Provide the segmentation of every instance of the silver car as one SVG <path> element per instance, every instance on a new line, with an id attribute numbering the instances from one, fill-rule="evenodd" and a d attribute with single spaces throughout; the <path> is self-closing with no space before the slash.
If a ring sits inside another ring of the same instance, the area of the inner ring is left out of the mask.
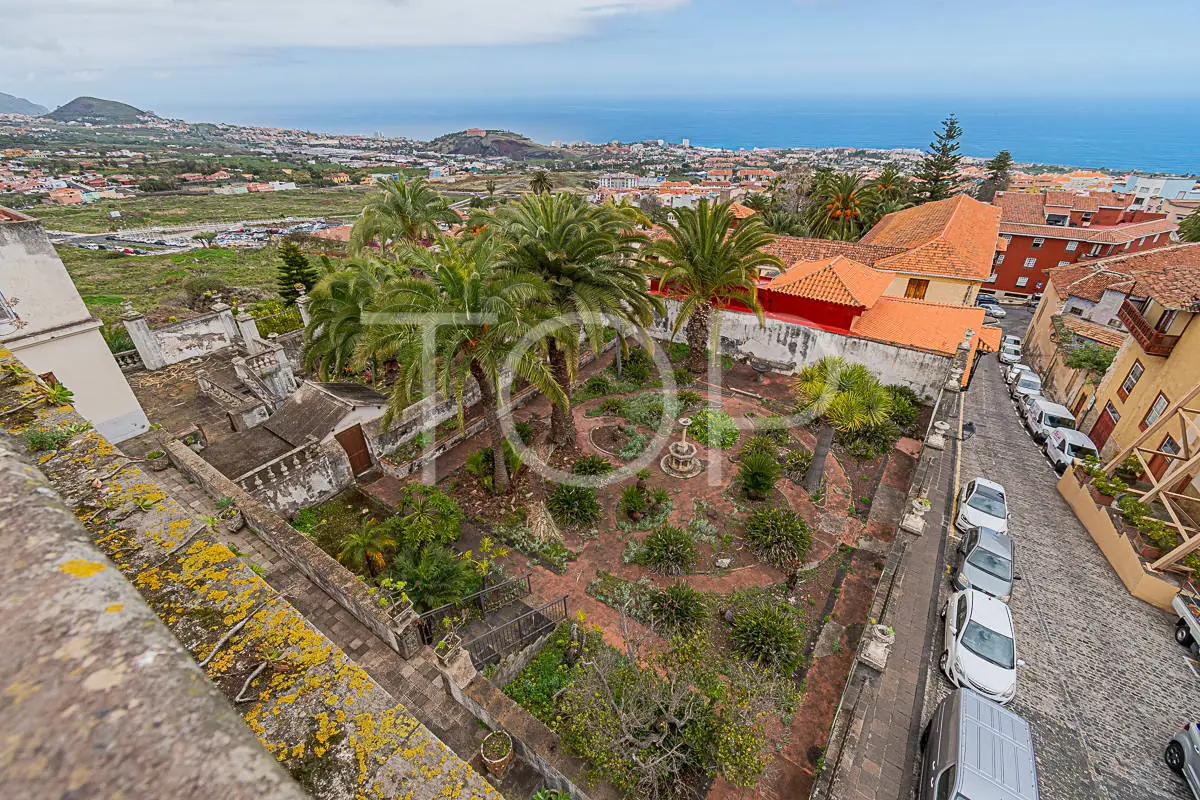
<path id="1" fill-rule="evenodd" d="M 1014 580 L 1019 579 L 1014 573 L 1014 550 L 1012 537 L 986 527 L 968 529 L 959 546 L 959 559 L 953 582 L 957 590 L 973 588 L 1007 603 L 1011 598 Z"/>
<path id="2" fill-rule="evenodd" d="M 1185 728 L 1174 736 L 1165 749 L 1164 758 L 1168 767 L 1176 773 L 1182 776 L 1195 796 L 1200 798 L 1200 723 L 1188 723 Z"/>

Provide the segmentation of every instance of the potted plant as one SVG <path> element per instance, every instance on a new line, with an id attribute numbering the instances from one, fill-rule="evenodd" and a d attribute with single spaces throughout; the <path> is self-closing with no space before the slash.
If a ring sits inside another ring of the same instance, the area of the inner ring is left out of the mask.
<path id="1" fill-rule="evenodd" d="M 645 515 L 648 509 L 648 500 L 646 491 L 639 484 L 624 486 L 619 502 L 619 507 L 635 522 L 641 520 Z"/>
<path id="2" fill-rule="evenodd" d="M 218 510 L 218 517 L 225 530 L 230 533 L 235 533 L 239 531 L 243 528 L 245 523 L 243 515 L 235 505 L 232 499 L 227 497 L 222 497 L 216 503 Z"/>
<path id="3" fill-rule="evenodd" d="M 462 641 L 461 637 L 451 629 L 443 637 L 435 646 L 435 654 L 441 666 L 448 667 L 457 654 L 461 649 Z"/>
<path id="4" fill-rule="evenodd" d="M 152 471 L 158 472 L 166 470 L 171 465 L 164 451 L 155 449 L 146 454 L 146 460 L 148 468 Z"/>
<path id="5" fill-rule="evenodd" d="M 505 775 L 513 757 L 513 746 L 511 738 L 507 732 L 501 730 L 490 733 L 482 742 L 480 748 L 481 756 L 489 773 L 501 780 Z"/>
<path id="6" fill-rule="evenodd" d="M 1108 477 L 1102 474 L 1093 478 L 1091 495 L 1097 504 L 1103 506 L 1109 506 L 1113 501 L 1116 495 L 1127 490 L 1128 486 L 1124 481 L 1117 477 Z"/>

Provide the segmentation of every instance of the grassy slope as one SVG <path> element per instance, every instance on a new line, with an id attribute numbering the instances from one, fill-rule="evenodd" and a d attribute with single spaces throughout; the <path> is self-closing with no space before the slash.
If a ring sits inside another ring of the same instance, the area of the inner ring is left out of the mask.
<path id="1" fill-rule="evenodd" d="M 86 205 L 68 206 L 44 205 L 29 209 L 26 213 L 38 218 L 50 229 L 92 233 L 132 227 L 210 222 L 233 222 L 245 220 L 319 216 L 353 216 L 360 212 L 369 190 L 365 188 L 331 188 L 327 189 L 301 189 L 290 191 L 241 195 L 174 195 L 141 197 L 129 200 L 105 200 Z M 122 219 L 110 219 L 109 211 L 121 211 Z"/>
<path id="2" fill-rule="evenodd" d="M 102 251 L 89 251 L 74 247 L 59 247 L 58 251 L 85 302 L 96 316 L 110 322 L 120 315 L 120 302 L 127 298 L 154 322 L 165 321 L 171 315 L 183 316 L 191 312 L 185 308 L 183 283 L 190 277 L 205 274 L 221 277 L 232 287 L 258 288 L 273 293 L 275 282 L 275 268 L 278 258 L 275 247 L 250 250 L 214 249 L 164 256 L 128 256 L 112 258 Z"/>

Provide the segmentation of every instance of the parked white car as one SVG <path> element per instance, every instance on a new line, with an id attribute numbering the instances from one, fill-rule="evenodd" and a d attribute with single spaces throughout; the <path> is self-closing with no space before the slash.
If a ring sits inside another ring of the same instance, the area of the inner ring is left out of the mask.
<path id="1" fill-rule="evenodd" d="M 1012 345 L 1018 348 L 1022 347 L 1022 341 L 1021 337 L 1012 334 L 1008 334 L 1003 337 L 1001 344 L 1004 345 Z"/>
<path id="2" fill-rule="evenodd" d="M 1040 377 L 1030 371 L 1022 374 L 1014 380 L 1010 387 L 1010 395 L 1019 402 L 1023 402 L 1024 398 L 1029 395 L 1041 395 L 1042 385 Z"/>
<path id="3" fill-rule="evenodd" d="M 944 648 L 940 662 L 941 669 L 955 686 L 969 688 L 1002 705 L 1011 701 L 1015 696 L 1017 681 L 1017 667 L 1024 664 L 1016 658 L 1015 634 L 1010 610 L 1007 604 L 974 588 L 951 594 L 944 611 Z"/>
<path id="4" fill-rule="evenodd" d="M 1032 373 L 1032 369 L 1026 364 L 1019 362 L 1008 366 L 1002 365 L 1004 371 L 1006 384 L 1011 385 L 1019 374 L 1026 372 Z"/>
<path id="5" fill-rule="evenodd" d="M 988 305 L 984 307 L 985 309 L 985 316 L 993 318 L 1002 319 L 1007 316 L 1007 311 L 1002 307 L 998 305 Z"/>
<path id="6" fill-rule="evenodd" d="M 1051 431 L 1045 442 L 1044 449 L 1048 459 L 1057 473 L 1061 475 L 1071 466 L 1076 459 L 1082 459 L 1090 455 L 1098 458 L 1097 449 L 1089 437 L 1077 430 L 1062 428 L 1057 428 Z"/>
<path id="7" fill-rule="evenodd" d="M 999 353 L 999 359 L 1002 364 L 1013 364 L 1019 362 L 1023 356 L 1019 345 L 1014 345 L 1010 343 L 1002 343 Z"/>
<path id="8" fill-rule="evenodd" d="M 1035 442 L 1040 444 L 1045 442 L 1051 431 L 1057 428 L 1064 428 L 1074 430 L 1076 426 L 1076 420 L 1067 408 L 1044 397 L 1038 396 L 1028 396 L 1021 407 L 1024 424 L 1030 432 Z"/>
<path id="9" fill-rule="evenodd" d="M 1002 485 L 978 476 L 966 484 L 960 492 L 958 513 L 955 520 L 955 527 L 964 532 L 977 527 L 989 528 L 999 533 L 1007 533 L 1009 513 L 1007 509 L 1006 492 Z"/>

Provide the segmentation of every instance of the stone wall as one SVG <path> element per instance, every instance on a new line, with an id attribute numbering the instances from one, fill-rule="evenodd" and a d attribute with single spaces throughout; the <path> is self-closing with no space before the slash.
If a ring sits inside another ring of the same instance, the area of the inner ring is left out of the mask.
<path id="1" fill-rule="evenodd" d="M 0 759 L 0 781 L 6 798 L 118 797 L 243 798 L 342 800 L 347 797 L 498 798 L 498 792 L 432 734 L 221 542 L 218 535 L 95 432 L 80 430 L 82 420 L 70 410 L 37 404 L 0 417 L 0 438 L 34 427 L 75 431 L 57 450 L 37 454 L 49 487 L 35 468 L 12 458 L 13 440 L 0 441 L 0 590 L 1 675 L 8 690 L 2 729 L 9 745 Z M 284 523 L 230 482 L 217 491 L 237 498 L 257 532 L 269 541 L 282 539 Z M 12 411 L 32 393 L 32 382 L 0 369 L 0 412 Z M 174 441 L 167 445 L 173 458 L 205 474 L 206 464 Z M 0 347 L 0 367 L 16 363 Z M 279 767 L 280 761 L 303 786 L 296 786 Z M 353 580 L 345 595 L 366 589 Z"/>
<path id="2" fill-rule="evenodd" d="M 166 364 L 171 364 L 208 354 L 229 346 L 234 343 L 226 324 L 221 320 L 221 313 L 211 313 L 151 330 L 157 342 Z"/>
<path id="3" fill-rule="evenodd" d="M 361 581 L 333 558 L 289 525 L 269 508 L 219 472 L 190 449 L 176 441 L 169 441 L 163 446 L 172 462 L 214 498 L 229 497 L 243 514 L 248 527 L 281 556 L 294 566 L 392 649 L 410 658 L 422 645 L 414 626 L 395 624 Z"/>
<path id="4" fill-rule="evenodd" d="M 952 366 L 953 357 L 892 345 L 767 318 L 762 328 L 753 314 L 726 311 L 721 313 L 720 353 L 736 358 L 754 357 L 781 365 L 790 365 L 793 372 L 828 355 L 837 355 L 865 365 L 885 383 L 907 386 L 926 399 L 936 397 Z M 666 298 L 667 316 L 656 318 L 649 332 L 655 339 L 672 340 L 670 333 L 678 310 L 678 301 Z M 685 333 L 682 329 L 673 341 L 686 342 Z"/>
<path id="5" fill-rule="evenodd" d="M 322 445 L 314 440 L 276 458 L 237 478 L 235 483 L 275 512 L 290 517 L 300 510 L 329 499 L 353 483 L 353 470 L 345 451 L 335 442 Z"/>

